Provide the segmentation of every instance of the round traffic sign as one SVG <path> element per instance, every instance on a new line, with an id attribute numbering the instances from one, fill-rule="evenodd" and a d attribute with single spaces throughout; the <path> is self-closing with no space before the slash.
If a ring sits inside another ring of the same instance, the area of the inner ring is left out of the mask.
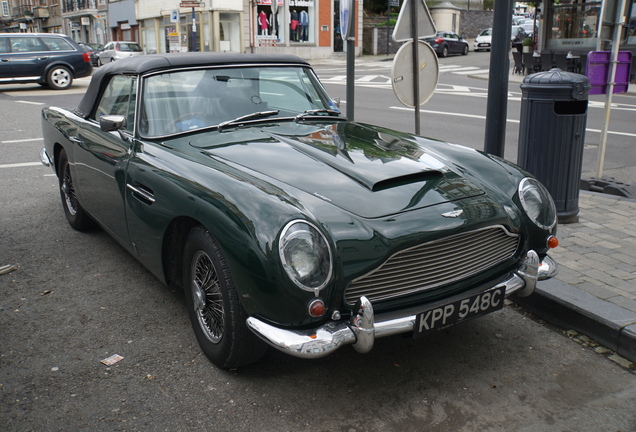
<path id="1" fill-rule="evenodd" d="M 394 59 L 392 69 L 392 86 L 395 94 L 402 104 L 409 107 L 415 108 L 415 100 L 413 74 L 413 41 L 404 43 L 398 51 Z M 422 41 L 418 41 L 418 47 L 419 65 L 418 69 L 419 95 L 419 105 L 425 104 L 433 94 L 438 82 L 439 74 L 439 67 L 437 55 L 430 45 Z"/>

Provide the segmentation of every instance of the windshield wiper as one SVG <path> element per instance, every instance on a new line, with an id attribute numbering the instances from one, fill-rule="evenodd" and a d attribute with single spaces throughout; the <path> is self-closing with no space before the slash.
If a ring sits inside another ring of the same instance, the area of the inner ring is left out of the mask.
<path id="1" fill-rule="evenodd" d="M 301 120 L 308 117 L 324 117 L 326 116 L 331 117 L 335 117 L 341 120 L 347 120 L 342 115 L 340 111 L 329 109 L 314 109 L 312 110 L 308 110 L 302 113 L 298 114 L 295 118 L 296 121 Z"/>
<path id="2" fill-rule="evenodd" d="M 218 125 L 219 130 L 225 127 L 230 125 L 239 123 L 246 120 L 253 120 L 257 119 L 270 117 L 278 114 L 280 112 L 277 110 L 271 110 L 269 111 L 264 111 L 256 112 L 238 117 L 232 120 L 227 121 L 223 122 Z"/>

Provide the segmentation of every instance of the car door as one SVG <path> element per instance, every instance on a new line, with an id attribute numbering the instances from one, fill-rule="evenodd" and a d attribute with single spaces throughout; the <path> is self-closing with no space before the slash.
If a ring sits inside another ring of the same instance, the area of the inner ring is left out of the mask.
<path id="1" fill-rule="evenodd" d="M 4 37 L 0 36 L 0 82 L 10 79 L 12 77 L 11 70 L 11 64 L 10 59 L 11 55 L 9 46 L 9 37 Z"/>
<path id="2" fill-rule="evenodd" d="M 71 138 L 75 143 L 74 161 L 76 169 L 76 185 L 80 190 L 82 206 L 123 244 L 128 244 L 128 235 L 125 211 L 126 172 L 131 150 L 135 101 L 136 97 L 136 77 L 131 75 L 116 75 L 111 78 L 104 90 L 93 114 L 79 125 L 77 136 Z M 126 117 L 127 123 L 126 130 L 121 133 L 117 131 L 105 132 L 100 129 L 99 119 L 105 115 L 117 115 Z"/>
<path id="3" fill-rule="evenodd" d="M 455 33 L 453 32 L 449 32 L 448 36 L 449 40 L 449 51 L 453 53 L 460 53 L 463 51 L 463 47 L 460 41 L 460 37 Z"/>
<path id="4" fill-rule="evenodd" d="M 100 59 L 103 64 L 110 62 L 114 54 L 114 44 L 115 43 L 111 42 L 106 45 L 105 45 L 104 49 L 99 55 Z"/>
<path id="5" fill-rule="evenodd" d="M 23 80 L 39 78 L 43 76 L 45 72 L 49 57 L 49 52 L 45 45 L 36 37 L 26 37 L 17 35 L 10 37 L 9 46 L 10 51 L 9 60 L 11 63 L 11 73 L 13 78 L 17 80 L 23 79 Z"/>

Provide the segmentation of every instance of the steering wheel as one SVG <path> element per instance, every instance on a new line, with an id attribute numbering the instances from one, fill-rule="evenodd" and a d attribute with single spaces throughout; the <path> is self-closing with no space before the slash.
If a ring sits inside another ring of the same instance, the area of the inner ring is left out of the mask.
<path id="1" fill-rule="evenodd" d="M 211 125 L 201 119 L 207 119 L 209 120 L 213 118 L 210 114 L 200 111 L 197 112 L 189 112 L 182 115 L 173 120 L 166 126 L 166 130 L 168 131 L 172 129 L 178 129 L 182 131 L 184 130 L 176 126 L 178 123 L 189 118 L 197 120 L 202 124 L 196 128 Z"/>

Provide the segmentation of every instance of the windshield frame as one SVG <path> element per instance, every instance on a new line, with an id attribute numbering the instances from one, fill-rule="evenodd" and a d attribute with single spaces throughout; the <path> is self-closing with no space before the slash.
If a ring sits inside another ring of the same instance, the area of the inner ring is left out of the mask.
<path id="1" fill-rule="evenodd" d="M 297 115 L 304 111 L 292 112 L 288 111 L 287 116 L 283 113 L 265 118 L 252 119 L 239 122 L 233 122 L 237 119 L 227 119 L 214 124 L 197 127 L 192 129 L 158 134 L 150 134 L 140 126 L 146 96 L 149 92 L 148 86 L 151 79 L 160 75 L 186 72 L 231 69 L 255 69 L 259 68 L 268 69 L 278 69 L 282 68 L 295 69 L 297 73 L 303 73 L 309 80 L 318 99 L 326 109 L 333 110 L 340 112 L 311 67 L 306 64 L 298 63 L 252 63 L 248 64 L 226 64 L 173 68 L 150 72 L 142 76 L 138 94 L 135 120 L 137 135 L 141 138 L 151 140 L 157 140 L 182 136 L 215 129 L 220 130 L 220 125 L 226 122 L 225 129 L 227 124 L 238 125 L 268 122 L 295 121 Z M 303 86 L 308 85 L 303 80 L 299 79 Z M 276 109 L 275 106 L 269 109 Z M 262 110 L 258 109 L 254 112 Z"/>

